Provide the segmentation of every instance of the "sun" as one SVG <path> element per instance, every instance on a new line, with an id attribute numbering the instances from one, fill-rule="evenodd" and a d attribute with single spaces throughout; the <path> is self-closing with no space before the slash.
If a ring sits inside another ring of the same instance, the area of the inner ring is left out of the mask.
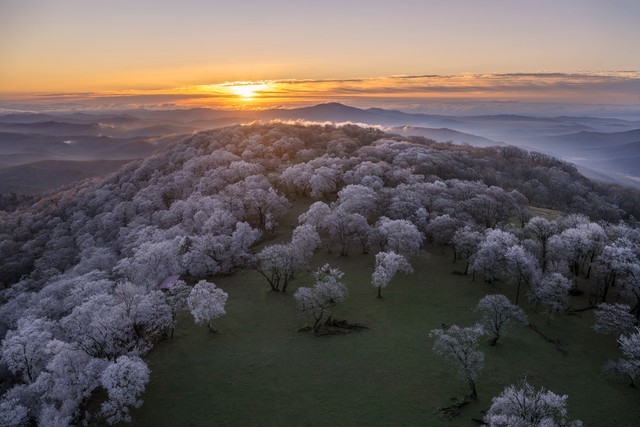
<path id="1" fill-rule="evenodd" d="M 255 84 L 238 83 L 227 86 L 231 93 L 245 100 L 250 100 L 258 96 L 258 92 L 259 92 L 267 88 L 267 85 L 263 83 Z"/>

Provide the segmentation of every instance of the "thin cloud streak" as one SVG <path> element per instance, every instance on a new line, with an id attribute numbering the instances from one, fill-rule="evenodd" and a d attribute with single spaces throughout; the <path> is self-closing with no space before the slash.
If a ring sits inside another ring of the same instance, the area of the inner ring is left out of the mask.
<path id="1" fill-rule="evenodd" d="M 116 109 L 120 106 L 148 108 L 205 107 L 228 109 L 261 109 L 279 107 L 291 108 L 332 101 L 347 102 L 357 106 L 402 107 L 403 103 L 413 108 L 435 102 L 465 103 L 517 101 L 523 103 L 554 103 L 568 105 L 600 105 L 605 103 L 613 106 L 632 107 L 640 105 L 640 72 L 627 71 L 604 73 L 534 73 L 435 75 L 394 76 L 377 78 L 349 79 L 318 79 L 300 80 L 290 79 L 231 82 L 185 86 L 165 89 L 43 94 L 19 95 L 9 98 L 0 99 L 0 107 L 5 109 L 22 105 L 39 106 L 43 109 L 61 109 L 82 106 L 95 109 Z"/>

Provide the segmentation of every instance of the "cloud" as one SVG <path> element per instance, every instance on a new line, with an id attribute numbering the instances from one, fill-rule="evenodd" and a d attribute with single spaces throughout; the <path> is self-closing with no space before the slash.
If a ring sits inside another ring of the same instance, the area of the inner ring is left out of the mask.
<path id="1" fill-rule="evenodd" d="M 508 102 L 577 105 L 601 105 L 605 99 L 608 106 L 634 107 L 638 105 L 640 92 L 640 72 L 623 71 L 604 73 L 564 73 L 550 72 L 485 74 L 435 75 L 404 75 L 373 78 L 347 79 L 288 79 L 213 83 L 163 89 L 106 91 L 100 92 L 32 94 L 0 99 L 0 108 L 15 109 L 28 105 L 39 109 L 105 109 L 178 107 L 188 108 L 197 106 L 234 109 L 259 109 L 279 107 L 296 107 L 331 101 L 336 101 L 364 107 L 371 106 L 418 109 L 436 104 L 458 104 L 486 102 Z M 243 86 L 251 86 L 255 89 L 248 93 L 237 89 Z"/>

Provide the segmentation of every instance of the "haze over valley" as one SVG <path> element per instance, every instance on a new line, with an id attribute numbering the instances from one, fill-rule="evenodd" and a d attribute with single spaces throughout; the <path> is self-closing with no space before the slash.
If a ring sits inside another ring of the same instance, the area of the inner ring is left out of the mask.
<path id="1" fill-rule="evenodd" d="M 391 133 L 420 136 L 437 141 L 485 147 L 511 145 L 552 155 L 576 165 L 584 175 L 596 180 L 635 187 L 640 186 L 640 122 L 628 119 L 566 116 L 542 117 L 506 114 L 474 116 L 454 116 L 413 113 L 377 108 L 362 109 L 338 103 L 327 103 L 301 108 L 256 110 L 220 110 L 204 108 L 173 110 L 130 110 L 105 112 L 65 113 L 16 113 L 0 114 L 0 162 L 1 192 L 36 194 L 74 181 L 115 171 L 124 161 L 145 158 L 161 147 L 199 131 L 231 125 L 276 120 L 306 123 L 351 123 L 377 127 Z M 26 181 L 21 176 L 30 176 Z"/>

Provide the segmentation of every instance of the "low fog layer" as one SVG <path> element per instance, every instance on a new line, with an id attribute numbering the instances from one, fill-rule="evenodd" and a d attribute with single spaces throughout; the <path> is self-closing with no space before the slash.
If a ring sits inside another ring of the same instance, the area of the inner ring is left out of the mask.
<path id="1" fill-rule="evenodd" d="M 174 110 L 147 110 L 143 109 L 105 112 L 67 113 L 11 113 L 0 115 L 0 168 L 13 167 L 19 177 L 21 168 L 33 168 L 32 163 L 39 162 L 38 170 L 48 161 L 82 161 L 129 160 L 146 158 L 160 147 L 198 131 L 236 124 L 275 120 L 315 122 L 352 123 L 375 126 L 392 133 L 423 136 L 441 142 L 450 142 L 484 147 L 512 145 L 552 155 L 576 165 L 583 174 L 596 180 L 640 187 L 640 120 L 630 120 L 602 117 L 576 117 L 572 116 L 540 117 L 508 114 L 463 116 L 434 115 L 376 108 L 360 109 L 337 103 L 329 103 L 294 109 L 246 110 L 218 110 L 202 108 Z M 49 182 L 36 182 L 28 186 L 21 186 L 13 180 L 0 186 L 0 192 L 32 193 L 76 180 L 77 176 L 66 174 L 63 169 L 51 167 L 51 172 L 58 178 Z M 3 175 L 14 173 L 4 170 Z"/>

